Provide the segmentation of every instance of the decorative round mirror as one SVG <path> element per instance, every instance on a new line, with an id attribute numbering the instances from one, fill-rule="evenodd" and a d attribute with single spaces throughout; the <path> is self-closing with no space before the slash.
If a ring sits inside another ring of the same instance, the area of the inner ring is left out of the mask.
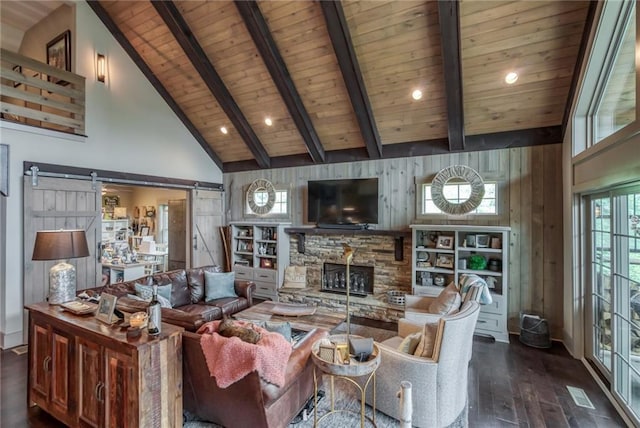
<path id="1" fill-rule="evenodd" d="M 467 214 L 477 208 L 482 201 L 485 192 L 484 185 L 482 178 L 475 170 L 467 166 L 461 165 L 454 165 L 443 169 L 436 175 L 431 184 L 431 189 L 432 199 L 435 205 L 442 211 L 448 214 L 457 215 Z M 457 192 L 455 197 L 446 195 L 445 187 L 452 184 L 457 184 L 459 189 L 461 184 L 468 184 L 470 187 L 470 192 L 462 195 Z"/>
<path id="2" fill-rule="evenodd" d="M 276 197 L 276 192 L 272 183 L 264 179 L 257 179 L 251 183 L 247 190 L 246 195 L 247 202 L 250 209 L 254 214 L 263 215 L 269 213 L 274 205 Z"/>

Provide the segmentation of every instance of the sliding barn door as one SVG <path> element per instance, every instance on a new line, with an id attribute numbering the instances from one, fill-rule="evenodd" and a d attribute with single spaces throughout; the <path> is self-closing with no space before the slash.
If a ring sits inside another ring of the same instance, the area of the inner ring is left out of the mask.
<path id="1" fill-rule="evenodd" d="M 32 178 L 24 176 L 24 191 L 24 301 L 25 305 L 46 300 L 48 292 L 49 269 L 60 261 L 32 261 L 33 248 L 37 231 L 63 229 L 85 229 L 90 253 L 89 257 L 74 259 L 67 261 L 76 267 L 77 289 L 80 290 L 97 286 L 101 284 L 101 274 L 100 265 L 96 255 L 97 247 L 100 240 L 101 210 L 101 184 L 96 182 L 94 189 L 90 181 L 56 178 L 38 177 L 36 186 L 32 184 Z"/>
<path id="2" fill-rule="evenodd" d="M 222 241 L 220 235 L 220 227 L 224 225 L 224 210 L 223 205 L 222 192 L 216 191 L 193 190 L 191 193 L 191 203 L 192 223 L 191 232 L 192 240 L 191 265 L 194 267 L 216 264 L 214 265 L 224 266 L 224 259 L 222 245 Z"/>

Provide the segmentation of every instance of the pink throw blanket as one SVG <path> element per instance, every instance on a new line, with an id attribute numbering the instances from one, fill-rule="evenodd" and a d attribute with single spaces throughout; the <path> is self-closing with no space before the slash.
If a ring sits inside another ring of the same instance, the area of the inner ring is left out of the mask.
<path id="1" fill-rule="evenodd" d="M 238 325 L 255 329 L 262 335 L 261 339 L 255 344 L 246 343 L 237 337 L 223 337 L 217 333 L 218 328 L 221 321 L 212 321 L 201 326 L 197 333 L 201 334 L 200 344 L 211 376 L 215 378 L 219 388 L 225 388 L 248 375 L 251 371 L 256 371 L 262 379 L 279 387 L 284 385 L 287 364 L 292 351 L 292 345 L 279 333 L 271 332 L 247 322 L 239 321 L 233 321 Z"/>

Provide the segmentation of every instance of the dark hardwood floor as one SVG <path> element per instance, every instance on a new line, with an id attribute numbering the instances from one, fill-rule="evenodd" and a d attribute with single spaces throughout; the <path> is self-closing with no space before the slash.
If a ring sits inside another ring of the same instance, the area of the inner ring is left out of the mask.
<path id="1" fill-rule="evenodd" d="M 549 350 L 540 350 L 522 345 L 516 336 L 512 336 L 510 344 L 496 343 L 492 340 L 478 337 L 474 339 L 473 357 L 469 374 L 469 427 L 546 427 L 550 428 L 565 427 L 625 427 L 624 423 L 581 362 L 572 358 L 561 344 L 557 343 Z M 64 426 L 36 407 L 28 408 L 26 404 L 27 370 L 27 354 L 17 355 L 11 350 L 3 350 L 0 354 L 0 428 L 35 427 L 59 427 Z M 583 388 L 594 405 L 595 410 L 578 407 L 570 398 L 566 385 Z M 387 326 L 377 324 L 372 326 L 383 328 Z"/>

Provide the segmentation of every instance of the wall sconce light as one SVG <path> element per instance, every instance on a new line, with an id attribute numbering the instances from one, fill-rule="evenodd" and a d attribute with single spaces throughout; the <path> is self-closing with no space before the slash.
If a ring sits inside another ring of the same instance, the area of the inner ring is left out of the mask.
<path id="1" fill-rule="evenodd" d="M 100 82 L 105 83 L 106 75 L 106 57 L 102 54 L 98 53 L 97 56 L 97 64 L 96 68 L 97 76 L 97 80 Z"/>

